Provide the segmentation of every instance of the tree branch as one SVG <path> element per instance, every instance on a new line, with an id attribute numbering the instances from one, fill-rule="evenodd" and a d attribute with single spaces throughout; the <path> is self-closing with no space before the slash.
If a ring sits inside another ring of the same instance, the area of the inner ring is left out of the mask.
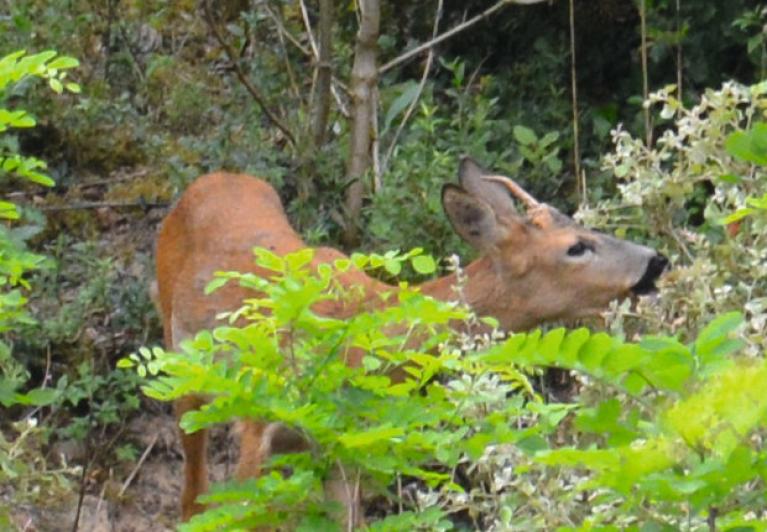
<path id="1" fill-rule="evenodd" d="M 382 166 L 384 171 L 388 168 L 388 164 L 401 134 L 406 124 L 410 118 L 424 89 L 433 62 L 434 54 L 433 48 L 429 48 L 426 63 L 424 67 L 421 79 L 415 96 L 408 107 L 396 131 L 384 158 Z M 432 40 L 436 37 L 443 9 L 443 0 L 438 0 L 438 5 L 433 25 Z"/>
<path id="2" fill-rule="evenodd" d="M 575 15 L 574 0 L 569 0 L 569 18 L 570 40 L 571 62 L 570 68 L 571 80 L 571 99 L 573 119 L 573 157 L 574 171 L 576 179 L 576 189 L 580 191 L 581 200 L 581 205 L 585 205 L 587 201 L 587 190 L 585 172 L 581 173 L 580 152 L 578 99 L 577 86 L 576 54 L 575 25 Z"/>
<path id="3" fill-rule="evenodd" d="M 320 0 L 319 26 L 318 30 L 319 38 L 318 52 L 319 58 L 317 65 L 317 97 L 313 111 L 313 136 L 315 145 L 317 149 L 325 143 L 330 109 L 331 84 L 332 80 L 332 39 L 333 17 L 333 0 Z"/>
<path id="4" fill-rule="evenodd" d="M 106 208 L 139 208 L 143 209 L 158 208 L 164 208 L 169 206 L 170 204 L 166 202 L 154 202 L 138 201 L 136 202 L 92 202 L 78 203 L 67 205 L 39 206 L 33 206 L 37 209 L 50 212 L 55 211 L 84 210 Z"/>
<path id="5" fill-rule="evenodd" d="M 402 54 L 379 68 L 379 75 L 444 41 L 456 35 L 491 15 L 497 11 L 510 4 L 525 5 L 530 5 L 543 2 L 547 0 L 499 0 L 498 2 L 481 13 L 464 22 L 427 42 L 422 44 L 411 50 Z"/>
<path id="6" fill-rule="evenodd" d="M 210 0 L 204 0 L 203 7 L 206 19 L 216 39 L 223 48 L 233 67 L 237 77 L 256 102 L 273 125 L 277 127 L 286 137 L 292 145 L 296 146 L 296 139 L 287 126 L 279 119 L 274 112 L 270 110 L 264 97 L 247 76 L 239 63 L 238 58 L 233 49 L 225 39 L 214 19 L 210 7 Z"/>
<path id="7" fill-rule="evenodd" d="M 287 40 L 306 56 L 311 58 L 315 61 L 319 61 L 319 57 L 314 55 L 312 50 L 305 47 L 291 34 L 273 11 L 265 4 L 264 8 L 277 27 L 277 31 L 283 34 Z M 331 92 L 335 100 L 339 110 L 344 117 L 349 118 L 350 114 L 348 109 L 341 96 L 340 90 L 347 96 L 349 92 L 348 87 L 331 72 L 332 79 Z"/>

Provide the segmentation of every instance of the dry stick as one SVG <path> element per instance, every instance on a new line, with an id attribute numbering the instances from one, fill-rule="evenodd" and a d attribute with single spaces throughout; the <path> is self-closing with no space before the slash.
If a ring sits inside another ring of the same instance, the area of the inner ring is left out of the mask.
<path id="1" fill-rule="evenodd" d="M 91 456 L 90 460 L 86 461 L 82 468 L 78 500 L 75 517 L 72 528 L 72 532 L 78 531 L 85 491 L 85 480 L 90 467 L 108 451 L 112 448 L 114 444 L 123 433 L 125 429 L 124 424 L 106 445 L 94 450 L 91 448 L 91 441 L 89 437 L 86 440 L 86 455 Z M 89 412 L 87 417 L 88 419 L 88 426 L 90 427 L 92 420 L 92 412 Z M 92 396 L 88 398 L 92 402 Z"/>
<path id="2" fill-rule="evenodd" d="M 546 0 L 501 0 L 481 13 L 449 30 L 441 35 L 409 51 L 402 54 L 379 68 L 379 75 L 396 66 L 448 39 L 486 18 L 505 6 L 510 4 L 523 5 L 530 5 L 542 2 Z"/>
<path id="3" fill-rule="evenodd" d="M 581 205 L 586 205 L 587 196 L 585 172 L 582 174 L 580 162 L 579 131 L 579 118 L 577 88 L 576 54 L 575 37 L 575 27 L 574 0 L 569 0 L 570 49 L 571 53 L 571 87 L 573 122 L 573 159 L 576 182 L 576 188 L 580 189 Z"/>
<path id="4" fill-rule="evenodd" d="M 293 93 L 293 95 L 297 100 L 300 96 L 300 91 L 293 68 L 292 68 L 284 36 L 281 31 L 277 31 L 278 38 L 282 52 L 284 56 L 285 60 L 285 66 Z"/>
<path id="5" fill-rule="evenodd" d="M 386 171 L 390 159 L 397 144 L 399 138 L 406 124 L 409 120 L 425 87 L 426 82 L 433 62 L 434 52 L 433 47 L 429 49 L 426 61 L 416 94 L 406 111 L 396 131 L 384 158 L 382 164 L 383 171 Z M 438 28 L 443 9 L 443 0 L 438 0 L 438 4 L 433 25 L 432 40 L 437 36 Z"/>
<path id="6" fill-rule="evenodd" d="M 315 58 L 319 58 L 319 50 L 317 45 L 316 40 L 313 34 L 306 6 L 304 0 L 300 0 L 300 7 L 302 14 L 302 16 L 309 40 L 312 51 Z"/>
<path id="7" fill-rule="evenodd" d="M 304 0 L 300 0 L 300 9 L 302 14 L 302 18 L 307 34 L 314 59 L 316 64 L 319 64 L 320 60 L 320 54 L 318 46 L 312 30 L 311 23 L 308 16 L 308 12 Z M 309 105 L 313 106 L 314 95 L 318 74 L 318 70 L 316 67 L 313 73 L 311 90 L 310 92 Z"/>
<path id="8" fill-rule="evenodd" d="M 140 458 L 136 465 L 128 477 L 123 484 L 118 494 L 118 498 L 121 498 L 125 493 L 137 473 L 145 461 L 151 451 L 157 442 L 160 434 L 156 434 L 152 440 L 143 453 Z"/>
<path id="9" fill-rule="evenodd" d="M 647 39 L 646 16 L 646 0 L 640 0 L 640 13 L 641 35 L 641 55 L 643 86 L 643 107 L 644 123 L 646 135 L 646 146 L 650 147 L 652 143 L 652 135 L 650 119 L 650 111 L 647 102 L 649 96 L 648 79 Z"/>
<path id="10" fill-rule="evenodd" d="M 373 193 L 379 191 L 382 187 L 381 174 L 382 176 L 382 170 L 380 158 L 380 148 L 379 115 L 378 111 L 380 102 L 380 96 L 377 83 L 372 92 L 371 108 L 373 109 L 371 120 L 372 138 L 371 151 L 373 175 Z"/>
<path id="11" fill-rule="evenodd" d="M 283 34 L 285 38 L 307 57 L 312 57 L 315 61 L 319 60 L 313 54 L 311 50 L 302 45 L 285 27 L 279 19 L 267 5 L 263 7 L 272 19 L 276 26 L 278 31 Z M 348 87 L 333 74 L 332 79 L 331 92 L 342 115 L 348 119 L 350 115 L 348 109 L 341 96 L 339 89 L 348 95 L 349 92 Z"/>
<path id="12" fill-rule="evenodd" d="M 166 202 L 146 202 L 140 201 L 138 202 L 92 202 L 58 206 L 50 206 L 34 207 L 42 211 L 50 212 L 74 210 L 81 210 L 105 208 L 140 208 L 144 209 L 155 208 L 164 208 L 170 205 Z"/>
<path id="13" fill-rule="evenodd" d="M 683 96 L 682 92 L 683 88 L 682 84 L 683 82 L 682 46 L 681 31 L 681 0 L 676 0 L 676 30 L 678 42 L 677 45 L 676 61 L 677 65 L 677 95 L 681 103 Z"/>
<path id="14" fill-rule="evenodd" d="M 224 37 L 213 18 L 212 12 L 208 0 L 203 1 L 203 8 L 207 22 L 213 32 L 216 39 L 224 50 L 231 63 L 237 77 L 256 102 L 267 117 L 286 137 L 292 145 L 296 146 L 296 140 L 294 136 L 285 124 L 270 110 L 264 97 L 260 92 L 253 84 L 243 70 L 234 51 Z"/>

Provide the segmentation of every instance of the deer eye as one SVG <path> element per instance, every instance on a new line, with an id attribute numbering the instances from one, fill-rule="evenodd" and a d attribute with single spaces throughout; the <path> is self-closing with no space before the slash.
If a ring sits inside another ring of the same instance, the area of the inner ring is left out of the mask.
<path id="1" fill-rule="evenodd" d="M 567 251 L 567 255 L 573 257 L 582 256 L 588 251 L 595 251 L 592 245 L 582 241 L 578 241 L 578 242 L 570 247 Z"/>

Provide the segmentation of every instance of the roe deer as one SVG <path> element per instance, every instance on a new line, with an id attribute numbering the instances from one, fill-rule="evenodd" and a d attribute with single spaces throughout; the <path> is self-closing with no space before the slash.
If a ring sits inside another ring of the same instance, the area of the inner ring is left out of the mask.
<path id="1" fill-rule="evenodd" d="M 493 316 L 505 330 L 523 330 L 549 320 L 578 318 L 599 312 L 613 299 L 654 290 L 654 284 L 667 265 L 667 259 L 652 249 L 583 228 L 558 210 L 537 201 L 509 178 L 487 174 L 473 161 L 465 157 L 459 166 L 460 185 L 446 184 L 442 190 L 442 205 L 455 231 L 481 254 L 465 268 L 466 282 L 463 290 L 467 301 L 477 314 Z M 197 178 L 163 221 L 157 241 L 157 286 L 166 347 L 170 349 L 202 329 L 215 327 L 217 312 L 238 308 L 246 295 L 244 289 L 230 283 L 206 297 L 202 291 L 217 270 L 259 272 L 253 261 L 252 248 L 259 246 L 283 255 L 306 246 L 290 225 L 278 195 L 266 181 L 240 174 L 214 173 Z M 186 520 L 203 509 L 195 499 L 207 490 L 206 431 L 187 434 L 180 432 L 185 459 L 185 477 L 181 502 L 182 520 Z M 243 422 L 240 456 L 236 471 L 239 479 L 257 475 L 262 462 L 273 448 L 276 431 L 265 423 Z M 358 271 L 349 271 L 341 276 L 342 284 L 361 286 L 370 297 L 392 288 Z M 441 300 L 453 299 L 454 274 L 421 284 L 421 292 Z M 204 397 L 189 396 L 176 402 L 175 410 L 177 417 L 204 404 Z M 355 310 L 324 302 L 316 310 L 339 318 L 353 314 Z M 315 249 L 314 265 L 344 257 L 342 253 L 332 248 Z M 525 205 L 527 214 L 518 215 L 511 195 Z"/>

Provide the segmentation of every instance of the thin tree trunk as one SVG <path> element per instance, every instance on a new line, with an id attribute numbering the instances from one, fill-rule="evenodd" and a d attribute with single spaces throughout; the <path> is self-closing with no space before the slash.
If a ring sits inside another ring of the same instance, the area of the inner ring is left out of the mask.
<path id="1" fill-rule="evenodd" d="M 371 149 L 374 138 L 375 94 L 377 79 L 377 41 L 379 36 L 380 18 L 380 7 L 379 0 L 358 0 L 360 12 L 360 24 L 357 36 L 354 61 L 351 76 L 352 119 L 349 156 L 347 164 L 347 176 L 351 181 L 346 194 L 346 224 L 344 238 L 345 244 L 351 248 L 359 243 L 359 231 L 358 222 L 362 207 L 364 184 L 361 179 L 371 166 Z"/>
<path id="2" fill-rule="evenodd" d="M 332 43 L 333 13 L 334 5 L 333 0 L 319 0 L 319 26 L 318 31 L 319 37 L 317 89 L 317 97 L 315 102 L 313 122 L 313 136 L 315 147 L 319 148 L 325 143 L 330 105 L 332 73 Z"/>
<path id="3" fill-rule="evenodd" d="M 647 7 L 646 0 L 640 0 L 639 8 L 640 10 L 641 54 L 643 92 L 643 102 L 647 102 L 649 95 L 649 82 L 647 49 L 648 45 L 646 20 L 647 16 Z M 644 124 L 646 137 L 646 147 L 652 147 L 652 132 L 650 112 L 649 107 L 643 105 Z"/>

